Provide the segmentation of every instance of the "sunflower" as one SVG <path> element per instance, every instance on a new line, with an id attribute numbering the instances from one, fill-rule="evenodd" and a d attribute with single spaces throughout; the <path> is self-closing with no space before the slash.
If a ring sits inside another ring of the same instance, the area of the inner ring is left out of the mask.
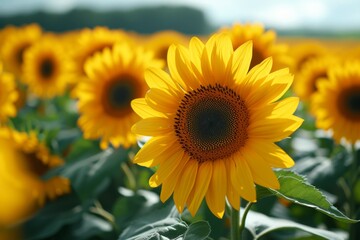
<path id="1" fill-rule="evenodd" d="M 63 160 L 56 156 L 52 155 L 44 144 L 39 141 L 35 132 L 26 133 L 17 131 L 9 128 L 1 128 L 0 133 L 0 169 L 0 202 L 2 209 L 0 216 L 0 226 L 15 224 L 24 220 L 30 216 L 43 205 L 46 199 L 53 199 L 64 194 L 70 192 L 69 180 L 61 177 L 54 177 L 45 181 L 42 177 L 47 171 L 63 164 Z"/>
<path id="2" fill-rule="evenodd" d="M 171 44 L 184 44 L 188 41 L 188 37 L 178 32 L 170 30 L 165 30 L 167 31 L 161 31 L 153 34 L 149 37 L 145 39 L 145 44 L 144 42 L 145 47 L 155 52 L 155 57 L 166 61 L 167 57 L 167 53 L 168 49 Z"/>
<path id="3" fill-rule="evenodd" d="M 4 122 L 9 118 L 7 117 L 12 117 L 16 116 L 17 111 L 16 106 L 16 102 L 18 98 L 18 93 L 16 89 L 16 84 L 13 75 L 2 71 L 2 65 L 0 61 L 0 124 Z"/>
<path id="4" fill-rule="evenodd" d="M 162 61 L 154 59 L 152 53 L 144 51 L 140 48 L 137 49 L 129 43 L 124 42 L 115 45 L 111 51 L 108 47 L 101 53 L 97 54 L 86 62 L 85 69 L 88 79 L 84 79 L 78 86 L 76 90 L 78 94 L 78 107 L 80 115 L 78 122 L 79 127 L 83 130 L 85 139 L 95 139 L 102 138 L 100 144 L 103 149 L 107 148 L 109 142 L 115 147 L 121 145 L 128 147 L 136 142 L 136 136 L 130 131 L 133 123 L 138 120 L 138 116 L 132 111 L 130 104 L 131 100 L 144 95 L 147 89 L 144 79 L 144 71 L 148 66 L 163 67 Z"/>
<path id="5" fill-rule="evenodd" d="M 314 57 L 303 64 L 302 68 L 300 70 L 296 76 L 295 74 L 295 80 L 293 85 L 293 89 L 296 95 L 300 97 L 303 101 L 308 102 L 312 94 L 317 91 L 316 82 L 323 78 L 327 79 L 328 77 L 327 73 L 329 69 L 340 63 L 339 59 L 333 56 L 325 55 L 320 57 Z"/>
<path id="6" fill-rule="evenodd" d="M 314 112 L 316 119 L 316 127 L 327 130 L 332 130 L 334 139 L 339 142 L 344 138 L 349 142 L 353 144 L 359 139 L 360 133 L 360 61 L 354 61 L 352 62 L 348 62 L 343 65 L 340 65 L 329 70 L 329 79 L 326 81 L 319 81 L 317 85 L 318 91 L 313 96 L 311 100 L 312 112 Z"/>
<path id="7" fill-rule="evenodd" d="M 319 41 L 313 40 L 309 40 L 305 39 L 301 41 L 296 43 L 291 44 L 291 46 L 289 50 L 289 54 L 293 59 L 292 71 L 296 73 L 300 71 L 303 65 L 309 60 L 315 57 L 320 57 L 324 55 L 328 55 L 328 51 L 324 44 Z"/>
<path id="8" fill-rule="evenodd" d="M 204 197 L 212 213 L 220 218 L 224 215 L 225 197 L 236 210 L 240 208 L 240 197 L 252 202 L 256 201 L 255 183 L 266 187 L 278 189 L 279 183 L 271 167 L 291 167 L 295 163 L 285 152 L 274 143 L 292 134 L 302 124 L 302 119 L 292 115 L 298 105 L 298 98 L 294 97 L 277 101 L 289 88 L 293 79 L 286 68 L 270 73 L 272 66 L 272 59 L 268 58 L 250 70 L 252 45 L 250 41 L 233 50 L 231 40 L 227 35 L 215 34 L 204 45 L 196 36 L 190 40 L 189 49 L 179 45 L 172 45 L 168 52 L 168 63 L 170 74 L 155 68 L 148 69 L 145 74 L 145 78 L 150 88 L 145 97 L 133 100 L 132 105 L 134 110 L 142 119 L 133 125 L 132 130 L 136 134 L 152 137 L 136 155 L 133 161 L 142 166 L 151 167 L 160 166 L 148 182 L 152 188 L 162 185 L 160 199 L 165 202 L 172 194 L 178 210 L 182 212 L 186 205 L 192 215 L 195 215 Z"/>
<path id="9" fill-rule="evenodd" d="M 252 58 L 250 66 L 250 69 L 264 60 L 269 57 L 272 57 L 274 62 L 273 69 L 277 69 L 290 66 L 292 63 L 292 59 L 288 55 L 288 46 L 285 44 L 276 43 L 276 32 L 272 30 L 265 31 L 264 26 L 260 24 L 242 24 L 236 23 L 229 27 L 221 28 L 218 32 L 230 34 L 231 39 L 234 50 L 236 49 L 244 43 L 250 40 L 253 42 Z"/>
<path id="10" fill-rule="evenodd" d="M 0 50 L 1 59 L 3 60 L 5 70 L 15 74 L 16 77 L 21 77 L 22 70 L 23 58 L 25 50 L 40 38 L 42 34 L 42 30 L 39 25 L 35 24 L 32 24 L 21 27 L 18 27 L 9 31 L 9 34 L 6 34 L 3 40 L 3 43 Z"/>
<path id="11" fill-rule="evenodd" d="M 44 36 L 38 41 L 28 48 L 24 55 L 23 68 L 23 77 L 22 81 L 28 86 L 30 91 L 40 98 L 50 98 L 61 95 L 65 92 L 67 86 L 72 75 L 72 70 L 73 66 L 71 61 L 68 57 L 61 42 L 57 40 L 53 35 L 47 35 L 49 36 Z"/>
<path id="12" fill-rule="evenodd" d="M 93 56 L 95 53 L 100 52 L 106 48 L 111 48 L 117 42 L 125 41 L 129 41 L 129 38 L 125 32 L 118 30 L 111 30 L 105 27 L 97 27 L 93 29 L 84 29 L 77 33 L 73 33 L 77 35 L 76 39 L 73 43 L 71 55 L 74 60 L 76 64 L 74 71 L 74 75 L 71 81 L 74 86 L 83 80 L 86 76 L 84 69 L 84 65 L 87 59 Z M 77 97 L 76 90 L 71 94 L 75 98 Z"/>

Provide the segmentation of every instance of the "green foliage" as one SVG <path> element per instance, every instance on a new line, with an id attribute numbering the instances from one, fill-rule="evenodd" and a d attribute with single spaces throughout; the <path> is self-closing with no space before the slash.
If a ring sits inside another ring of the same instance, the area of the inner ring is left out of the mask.
<path id="1" fill-rule="evenodd" d="M 181 32 L 185 34 L 206 34 L 212 31 L 211 26 L 208 24 L 202 11 L 194 8 L 177 6 L 173 7 L 162 6 L 164 7 L 146 7 L 129 10 L 122 9 L 105 12 L 101 12 L 85 9 L 75 9 L 66 13 L 59 14 L 40 12 L 25 15 L 4 17 L 0 17 L 0 27 L 4 27 L 8 25 L 14 25 L 19 26 L 31 23 L 37 23 L 48 31 L 61 32 L 86 28 L 92 28 L 98 26 L 106 26 L 112 29 L 123 29 L 146 34 L 169 29 Z"/>
<path id="2" fill-rule="evenodd" d="M 250 211 L 246 219 L 246 227 L 254 239 L 268 239 L 264 236 L 271 236 L 275 239 L 294 239 L 294 236 L 300 236 L 302 237 L 307 236 L 311 236 L 311 239 L 315 239 L 316 236 L 322 239 L 343 240 L 345 233 L 337 233 L 318 228 L 310 227 L 306 225 L 294 222 L 290 220 L 271 217 L 265 215 L 254 211 Z"/>
<path id="3" fill-rule="evenodd" d="M 258 199 L 268 196 L 272 194 L 284 198 L 289 201 L 297 204 L 312 208 L 325 214 L 337 220 L 349 223 L 353 223 L 358 222 L 349 218 L 342 213 L 330 203 L 322 193 L 312 185 L 309 184 L 304 177 L 290 171 L 280 170 L 276 172 L 281 186 L 279 190 L 269 189 L 264 190 L 262 187 L 258 186 L 256 187 L 263 190 L 258 191 Z"/>

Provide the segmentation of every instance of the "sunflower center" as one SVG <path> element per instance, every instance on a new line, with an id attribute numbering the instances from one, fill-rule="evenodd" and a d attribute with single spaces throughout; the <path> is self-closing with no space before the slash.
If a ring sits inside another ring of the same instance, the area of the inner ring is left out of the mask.
<path id="1" fill-rule="evenodd" d="M 16 53 L 15 57 L 18 65 L 21 66 L 23 62 L 24 54 L 25 50 L 31 45 L 29 43 L 25 43 L 23 46 L 19 47 Z"/>
<path id="2" fill-rule="evenodd" d="M 252 69 L 255 66 L 259 64 L 265 59 L 263 54 L 260 50 L 255 47 L 254 46 L 252 53 L 252 57 L 250 65 L 250 68 L 248 69 Z"/>
<path id="3" fill-rule="evenodd" d="M 138 86 L 136 84 L 134 80 L 131 76 L 123 76 L 111 81 L 105 86 L 105 90 L 103 94 L 103 103 L 105 111 L 110 115 L 116 117 L 123 116 L 131 111 L 130 102 L 137 96 L 136 94 Z"/>
<path id="4" fill-rule="evenodd" d="M 314 75 L 312 79 L 312 93 L 316 92 L 318 90 L 317 85 L 318 80 L 322 78 L 328 78 L 328 76 L 326 70 L 324 72 L 320 72 Z"/>
<path id="5" fill-rule="evenodd" d="M 244 102 L 237 93 L 225 86 L 221 86 L 217 84 L 216 86 L 209 85 L 205 87 L 203 86 L 186 94 L 181 102 L 176 115 L 174 127 L 178 140 L 182 147 L 191 157 L 199 162 L 212 161 L 227 157 L 239 150 L 245 143 L 247 139 L 247 128 L 249 124 L 249 114 Z"/>
<path id="6" fill-rule="evenodd" d="M 47 58 L 43 60 L 40 65 L 40 72 L 42 77 L 46 79 L 50 78 L 52 75 L 54 71 L 54 64 L 52 60 Z"/>
<path id="7" fill-rule="evenodd" d="M 23 165 L 27 170 L 28 171 L 36 175 L 37 176 L 41 176 L 45 174 L 50 168 L 46 165 L 37 157 L 35 153 L 22 153 L 24 156 L 24 165 Z"/>
<path id="8" fill-rule="evenodd" d="M 339 97 L 340 103 L 340 109 L 344 115 L 350 119 L 358 121 L 360 120 L 360 86 L 357 86 L 350 89 L 348 89 L 342 92 Z"/>

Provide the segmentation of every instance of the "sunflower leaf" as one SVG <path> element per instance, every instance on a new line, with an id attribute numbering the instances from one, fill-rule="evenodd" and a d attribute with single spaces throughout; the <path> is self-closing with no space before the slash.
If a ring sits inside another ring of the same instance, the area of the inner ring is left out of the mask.
<path id="1" fill-rule="evenodd" d="M 184 221 L 180 217 L 180 215 L 171 201 L 168 203 L 155 205 L 159 207 L 149 213 L 145 215 L 141 215 L 136 219 L 123 231 L 118 240 L 125 240 L 146 239 L 150 240 L 161 239 L 201 239 L 209 239 L 208 237 L 210 233 L 210 225 L 204 221 L 200 221 L 193 223 L 189 225 Z"/>
<path id="2" fill-rule="evenodd" d="M 260 199 L 272 195 L 283 198 L 293 203 L 312 208 L 329 216 L 339 221 L 349 223 L 355 223 L 360 220 L 354 220 L 347 217 L 328 201 L 328 199 L 324 196 L 322 192 L 306 181 L 305 177 L 295 173 L 291 171 L 279 170 L 276 174 L 280 183 L 280 189 L 278 190 L 257 186 L 258 199 Z"/>
<path id="3" fill-rule="evenodd" d="M 311 239 L 318 239 L 317 236 L 321 239 L 326 239 L 341 240 L 345 239 L 346 233 L 342 232 L 333 232 L 322 229 L 312 227 L 292 221 L 286 219 L 282 219 L 269 217 L 261 213 L 253 211 L 249 211 L 246 219 L 246 223 L 245 227 L 247 228 L 254 239 L 263 239 L 263 237 L 271 235 L 271 239 L 286 239 L 293 238 L 294 235 L 308 237 L 311 235 Z M 245 212 L 242 208 L 240 212 Z"/>
<path id="4" fill-rule="evenodd" d="M 202 240 L 207 239 L 208 235 L 209 236 L 211 229 L 210 231 L 210 226 L 208 222 L 204 221 L 199 221 L 189 225 L 189 227 L 187 230 L 184 235 L 184 240 L 188 240 L 195 239 Z"/>

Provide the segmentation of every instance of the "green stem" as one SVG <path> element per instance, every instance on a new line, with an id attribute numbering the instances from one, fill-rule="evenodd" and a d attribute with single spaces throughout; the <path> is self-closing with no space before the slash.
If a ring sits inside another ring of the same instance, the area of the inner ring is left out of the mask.
<path id="1" fill-rule="evenodd" d="M 239 229 L 240 215 L 240 211 L 232 207 L 231 210 L 231 240 L 240 240 L 241 238 Z"/>
<path id="2" fill-rule="evenodd" d="M 137 186 L 136 179 L 134 175 L 131 170 L 126 163 L 121 163 L 121 167 L 125 174 L 128 180 L 129 188 L 133 190 L 136 190 Z"/>
<path id="3" fill-rule="evenodd" d="M 242 217 L 240 226 L 239 231 L 239 232 L 240 238 L 245 227 L 245 223 L 247 215 L 250 209 L 253 204 L 252 202 L 248 202 L 245 208 L 244 213 Z"/>
<path id="4" fill-rule="evenodd" d="M 110 223 L 117 232 L 119 232 L 119 230 L 117 226 L 115 221 L 115 217 L 110 213 L 105 210 L 101 205 L 100 202 L 96 201 L 94 203 L 95 206 L 89 208 L 89 211 L 102 217 Z"/>
<path id="5" fill-rule="evenodd" d="M 352 148 L 352 155 L 353 157 L 352 166 L 349 184 L 350 184 L 350 188 L 352 193 L 354 192 L 358 177 L 359 170 L 358 169 L 358 159 L 357 152 L 354 144 L 353 143 Z M 349 211 L 351 214 L 350 218 L 356 219 L 357 217 L 356 205 L 354 196 L 352 194 L 349 200 Z M 357 239 L 357 232 L 358 224 L 351 224 L 349 232 L 349 240 Z"/>

